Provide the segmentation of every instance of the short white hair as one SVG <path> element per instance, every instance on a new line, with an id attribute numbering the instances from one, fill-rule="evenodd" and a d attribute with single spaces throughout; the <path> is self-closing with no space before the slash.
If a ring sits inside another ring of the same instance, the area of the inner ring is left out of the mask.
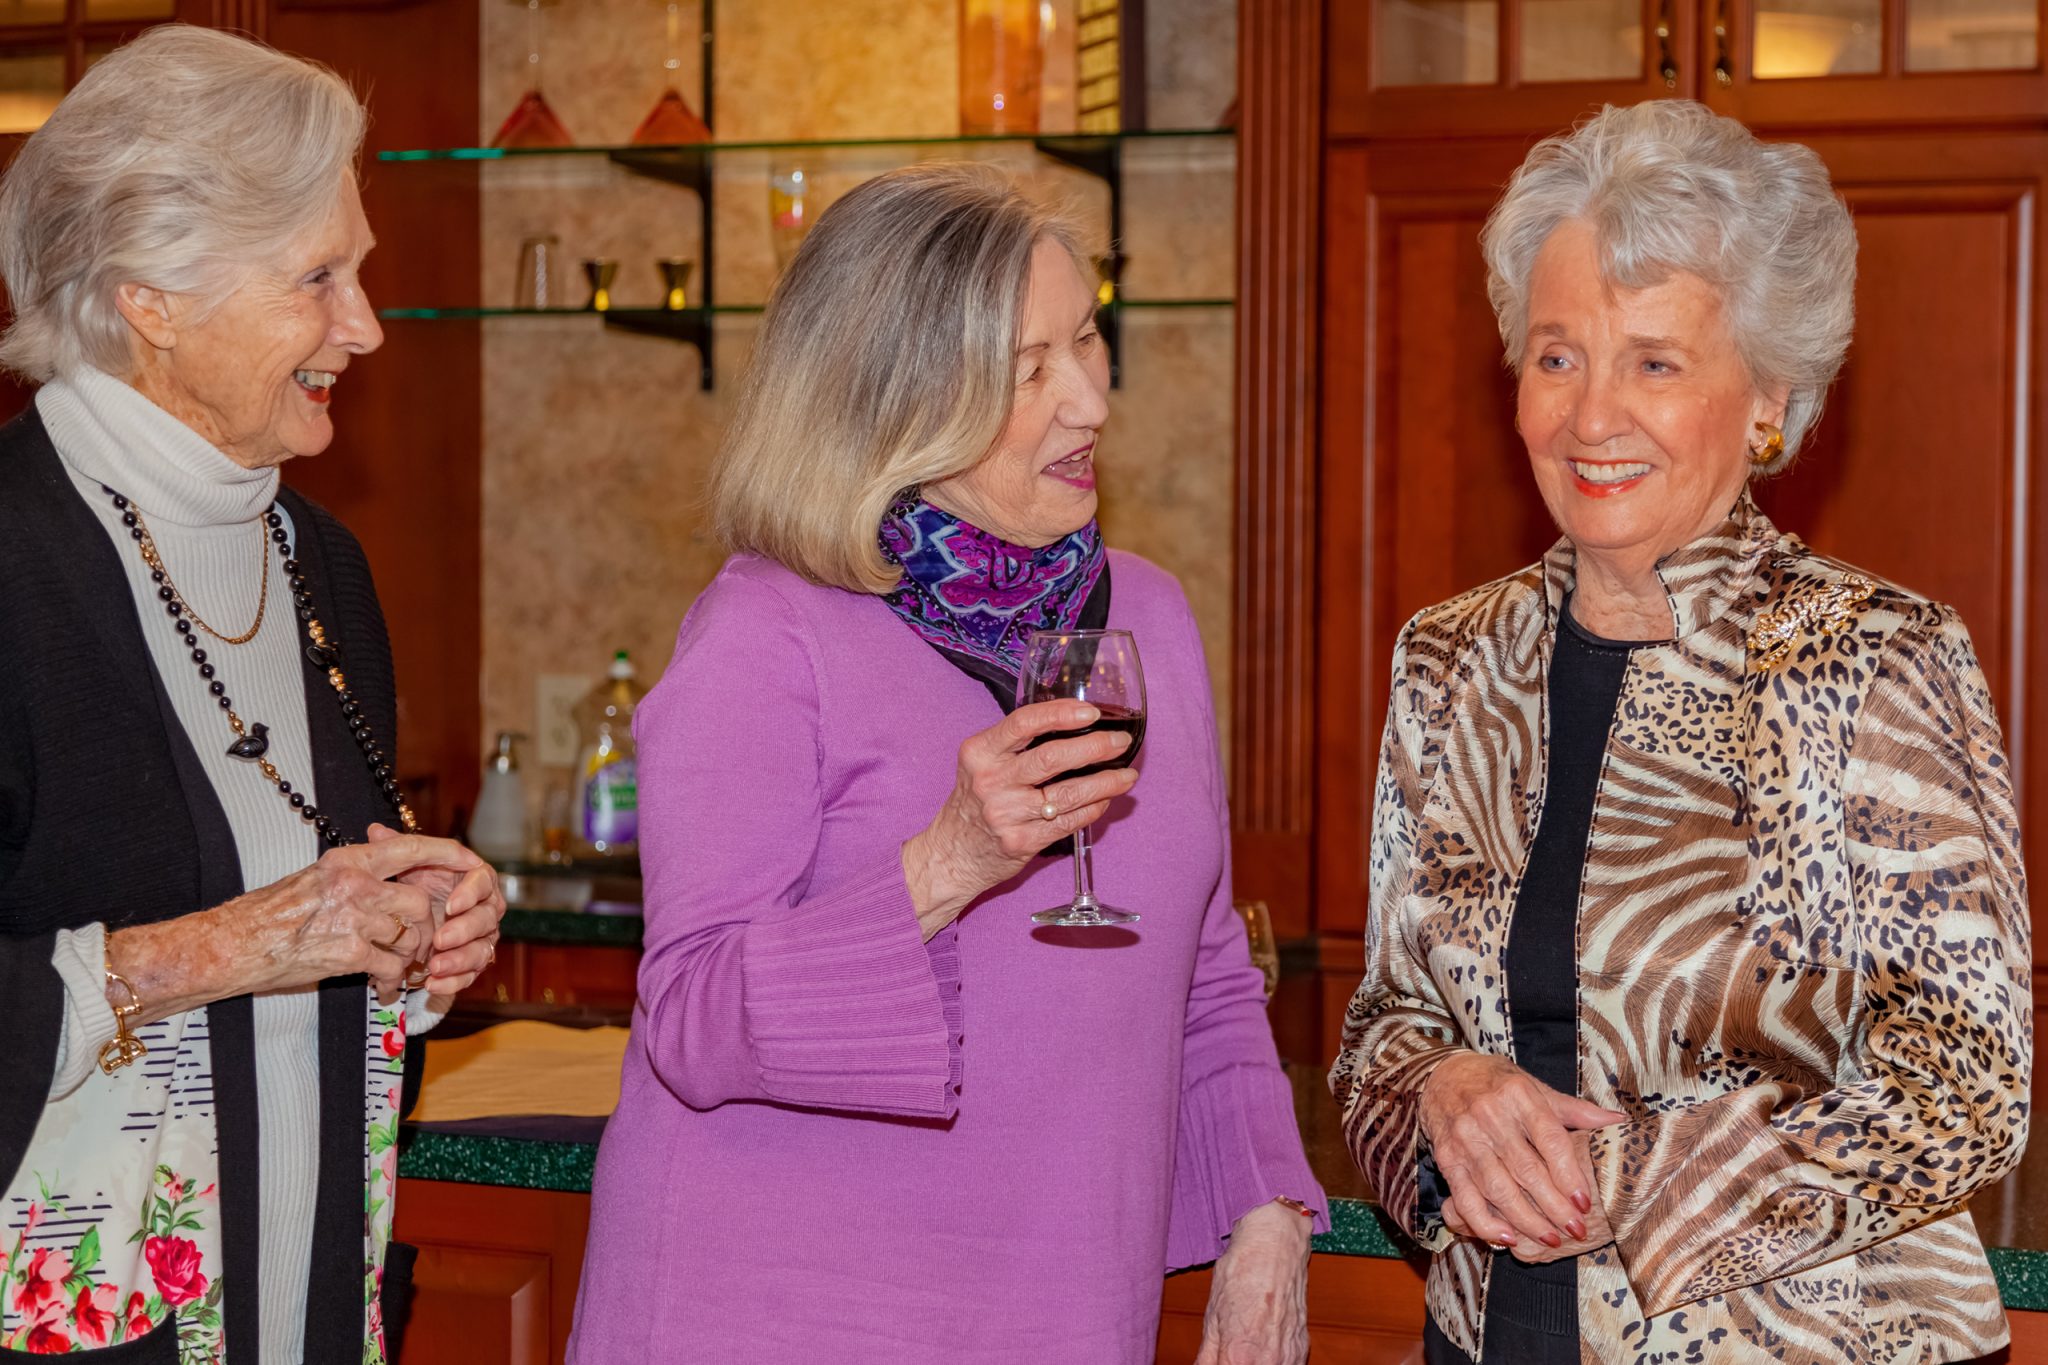
<path id="1" fill-rule="evenodd" d="M 1621 108 L 1609 106 L 1571 132 L 1539 142 L 1513 177 L 1482 232 L 1490 295 L 1510 364 L 1520 373 L 1527 338 L 1529 283 L 1538 254 L 1557 226 L 1575 219 L 1593 228 L 1604 277 L 1622 288 L 1652 287 L 1677 271 L 1694 275 L 1720 292 L 1739 351 L 1758 390 L 1788 388 L 1784 453 L 1765 473 L 1789 463 L 1819 415 L 1825 394 L 1843 363 L 1853 328 L 1857 242 L 1853 224 L 1818 155 L 1802 144 L 1761 142 L 1744 126 L 1693 101 L 1663 100 Z"/>
<path id="2" fill-rule="evenodd" d="M 23 147 L 0 187 L 0 272 L 10 292 L 15 318 L 0 340 L 0 365 L 40 382 L 88 366 L 124 377 L 132 366 L 128 328 L 114 305 L 119 285 L 137 283 L 198 299 L 202 311 L 217 305 L 333 211 L 343 174 L 352 174 L 367 120 L 361 102 L 335 72 L 244 39 L 186 24 L 154 27 L 95 65 Z"/>

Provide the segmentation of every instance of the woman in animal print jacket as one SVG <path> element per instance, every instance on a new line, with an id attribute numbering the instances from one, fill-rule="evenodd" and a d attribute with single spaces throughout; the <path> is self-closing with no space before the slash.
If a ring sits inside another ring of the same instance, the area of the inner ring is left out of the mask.
<path id="1" fill-rule="evenodd" d="M 1817 157 L 1799 145 L 1767 145 L 1696 104 L 1672 101 L 1611 110 L 1532 152 L 1486 226 L 1490 290 L 1519 384 L 1518 420 L 1539 489 L 1565 536 L 1540 564 L 1420 613 L 1401 635 L 1376 787 L 1368 962 L 1332 1078 L 1354 1155 L 1388 1213 L 1431 1252 L 1425 1358 L 1436 1362 L 1949 1362 L 1980 1356 L 2006 1342 L 2004 1313 L 1965 1201 L 2014 1167 L 2026 1139 L 2032 1046 L 2028 919 L 2012 785 L 1984 676 L 1955 612 L 1814 552 L 1756 510 L 1747 480 L 1784 467 L 1815 420 L 1851 334 L 1855 235 Z"/>

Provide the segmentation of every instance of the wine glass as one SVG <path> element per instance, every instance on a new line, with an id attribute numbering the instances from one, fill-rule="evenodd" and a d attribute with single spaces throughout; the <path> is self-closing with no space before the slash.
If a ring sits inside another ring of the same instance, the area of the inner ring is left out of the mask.
<path id="1" fill-rule="evenodd" d="M 1146 726 L 1146 703 L 1142 669 L 1133 635 L 1125 630 L 1078 630 L 1061 632 L 1033 632 L 1027 642 L 1017 693 L 1019 705 L 1063 699 L 1086 701 L 1100 713 L 1095 723 L 1079 730 L 1055 732 L 1040 736 L 1031 746 L 1101 731 L 1119 731 L 1130 735 L 1130 746 L 1109 760 L 1061 774 L 1054 782 L 1130 766 L 1138 755 Z M 1101 904 L 1093 894 L 1090 834 L 1085 826 L 1072 835 L 1075 889 L 1072 903 L 1031 915 L 1034 923 L 1067 927 L 1100 927 L 1138 921 L 1136 913 Z"/>

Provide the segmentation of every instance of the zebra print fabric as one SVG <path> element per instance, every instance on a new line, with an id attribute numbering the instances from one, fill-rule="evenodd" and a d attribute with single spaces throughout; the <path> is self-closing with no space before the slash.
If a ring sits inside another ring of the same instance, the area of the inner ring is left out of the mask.
<path id="1" fill-rule="evenodd" d="M 1744 497 L 1723 527 L 1660 564 L 1677 638 L 1635 651 L 1609 739 L 1578 912 L 1580 1094 L 1631 1118 L 1593 1136 L 1598 1188 L 1618 1240 L 1579 1261 L 1583 1360 L 1607 1365 L 1734 1361 L 1924 1365 L 1984 1355 L 2006 1342 L 2007 1324 L 1965 1200 L 2015 1166 L 2026 1140 L 2032 1039 L 2028 914 L 2012 785 L 1985 679 L 1955 612 L 1821 556 L 1776 528 Z M 1538 565 L 1417 615 L 1400 637 L 1375 795 L 1366 973 L 1347 1013 L 1343 1050 L 1330 1077 L 1353 1155 L 1384 1206 L 1432 1257 L 1429 1310 L 1453 1342 L 1481 1361 L 1488 1252 L 1417 1215 L 1418 1095 L 1438 1062 L 1462 1049 L 1512 1056 L 1503 954 L 1511 909 L 1542 804 L 1545 675 L 1575 556 L 1563 541 Z M 1820 617 L 1827 606 L 1836 627 L 1750 644 L 1759 615 Z"/>

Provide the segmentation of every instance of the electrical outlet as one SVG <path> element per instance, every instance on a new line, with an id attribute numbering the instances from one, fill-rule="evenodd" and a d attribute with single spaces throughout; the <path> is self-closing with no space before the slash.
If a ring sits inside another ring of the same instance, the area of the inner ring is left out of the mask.
<path id="1" fill-rule="evenodd" d="M 572 712 L 574 707 L 595 685 L 595 680 L 587 675 L 542 674 L 537 678 L 536 689 L 535 759 L 542 768 L 566 768 L 574 765 L 578 758 L 579 736 Z"/>

